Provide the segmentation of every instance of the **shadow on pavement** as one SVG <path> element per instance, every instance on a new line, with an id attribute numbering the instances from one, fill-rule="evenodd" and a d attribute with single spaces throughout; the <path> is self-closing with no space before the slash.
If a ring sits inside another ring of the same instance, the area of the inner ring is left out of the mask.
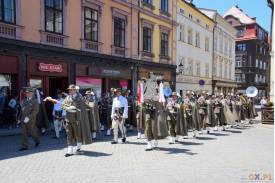
<path id="1" fill-rule="evenodd" d="M 77 154 L 75 155 L 82 155 L 90 157 L 98 157 L 107 156 L 111 156 L 112 154 L 105 153 L 101 152 L 89 151 L 82 150 Z"/>
<path id="2" fill-rule="evenodd" d="M 180 142 L 176 142 L 181 144 L 184 145 L 203 145 L 204 143 L 188 142 L 184 141 L 178 141 Z"/>
<path id="3" fill-rule="evenodd" d="M 126 141 L 125 145 L 126 144 L 137 145 L 146 145 L 148 143 L 140 141 L 138 142 Z"/>
<path id="4" fill-rule="evenodd" d="M 218 133 L 212 132 L 207 135 L 221 136 L 229 136 L 229 134 Z"/>
<path id="5" fill-rule="evenodd" d="M 187 149 L 172 148 L 160 147 L 159 147 L 155 150 L 160 151 L 164 151 L 168 153 L 166 154 L 180 154 L 184 153 L 188 155 L 196 155 L 197 153 L 188 152 L 191 150 Z"/>
<path id="6" fill-rule="evenodd" d="M 226 129 L 224 132 L 238 133 L 242 133 L 242 131 L 238 130 L 230 130 Z"/>
<path id="7" fill-rule="evenodd" d="M 29 143 L 29 149 L 24 151 L 17 151 L 20 147 L 20 137 L 18 136 L 12 136 L 14 137 L 10 137 L 1 138 L 0 147 L 1 151 L 0 152 L 0 160 L 8 159 L 13 158 L 29 155 L 32 155 L 38 153 L 50 151 L 55 150 L 61 150 L 67 147 L 66 138 L 54 139 L 53 139 L 48 136 L 41 136 L 40 139 L 40 144 L 38 147 L 34 147 L 34 143 L 32 139 L 30 138 L 28 139 Z M 5 138 L 9 141 L 8 138 L 12 138 L 13 144 L 9 144 L 5 143 Z"/>
<path id="8" fill-rule="evenodd" d="M 206 137 L 196 137 L 196 139 L 201 140 L 216 140 L 216 138 Z"/>

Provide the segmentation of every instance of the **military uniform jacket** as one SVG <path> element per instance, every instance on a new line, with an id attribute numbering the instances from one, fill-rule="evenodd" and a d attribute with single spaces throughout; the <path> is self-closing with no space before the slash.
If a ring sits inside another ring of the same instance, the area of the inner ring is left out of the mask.
<path id="1" fill-rule="evenodd" d="M 30 119 L 29 122 L 30 123 L 34 122 L 35 124 L 36 120 L 36 117 L 39 111 L 39 106 L 38 101 L 34 98 L 30 99 L 26 99 L 22 102 L 20 118 L 21 124 L 24 120 L 26 116 L 27 117 Z"/>
<path id="2" fill-rule="evenodd" d="M 86 110 L 86 105 L 84 100 L 80 93 L 78 93 L 73 96 L 67 96 L 64 101 L 63 107 L 66 111 L 66 122 L 76 122 L 78 123 L 79 131 L 81 134 L 82 143 L 85 144 L 90 144 L 91 142 L 91 130 L 90 124 L 88 118 L 88 114 Z M 76 107 L 76 110 L 72 110 L 68 107 L 70 106 L 72 106 Z"/>

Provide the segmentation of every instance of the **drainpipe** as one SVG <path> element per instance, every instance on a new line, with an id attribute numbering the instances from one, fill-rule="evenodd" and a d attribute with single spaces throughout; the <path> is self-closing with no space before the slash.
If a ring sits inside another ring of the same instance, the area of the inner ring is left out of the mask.
<path id="1" fill-rule="evenodd" d="M 215 43 L 214 38 L 215 40 L 214 35 L 215 37 L 215 31 L 217 24 L 216 20 L 217 14 L 217 12 L 214 17 L 215 25 L 214 23 L 213 32 L 212 47 L 213 45 L 212 50 L 212 73 L 211 77 L 212 83 L 212 95 L 216 94 L 215 93 L 214 89 L 215 90 L 216 81 L 214 81 L 214 76 L 213 72 L 214 68 L 213 70 L 214 66 L 214 49 L 215 45 L 214 45 Z"/>
<path id="2" fill-rule="evenodd" d="M 138 56 L 140 59 L 140 10 L 138 10 Z M 140 8 L 140 0 L 138 2 L 138 8 Z"/>

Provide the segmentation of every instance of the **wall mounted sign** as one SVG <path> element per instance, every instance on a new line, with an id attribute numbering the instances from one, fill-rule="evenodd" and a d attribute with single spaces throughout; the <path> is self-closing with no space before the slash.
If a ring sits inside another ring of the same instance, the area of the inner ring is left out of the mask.
<path id="1" fill-rule="evenodd" d="M 46 72 L 57 72 L 59 73 L 63 71 L 62 65 L 60 64 L 55 65 L 57 64 L 49 64 L 43 63 L 39 63 L 38 69 L 41 71 Z"/>

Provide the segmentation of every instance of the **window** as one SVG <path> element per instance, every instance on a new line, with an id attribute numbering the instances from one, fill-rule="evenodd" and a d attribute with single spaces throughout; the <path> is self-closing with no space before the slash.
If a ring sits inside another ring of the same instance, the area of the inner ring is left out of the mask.
<path id="1" fill-rule="evenodd" d="M 231 79 L 232 75 L 232 63 L 230 63 L 229 66 L 229 79 Z"/>
<path id="2" fill-rule="evenodd" d="M 240 60 L 236 60 L 236 67 L 242 67 L 242 61 Z"/>
<path id="3" fill-rule="evenodd" d="M 190 15 L 189 13 L 189 18 L 192 19 L 193 18 L 191 13 Z"/>
<path id="4" fill-rule="evenodd" d="M 229 58 L 232 58 L 232 42 L 233 41 L 229 40 Z"/>
<path id="5" fill-rule="evenodd" d="M 168 57 L 168 34 L 166 33 L 161 33 L 161 51 L 160 55 L 166 57 Z"/>
<path id="6" fill-rule="evenodd" d="M 148 4 L 152 4 L 152 0 L 143 0 L 143 2 Z"/>
<path id="7" fill-rule="evenodd" d="M 151 53 L 152 43 L 152 31 L 151 29 L 147 27 L 143 27 L 143 51 L 146 52 Z"/>
<path id="8" fill-rule="evenodd" d="M 227 67 L 227 63 L 225 61 L 224 66 L 224 78 L 227 78 L 228 68 Z"/>
<path id="9" fill-rule="evenodd" d="M 59 34 L 63 34 L 63 0 L 45 0 L 45 29 L 46 31 L 55 33 Z"/>
<path id="10" fill-rule="evenodd" d="M 258 74 L 256 74 L 255 77 L 255 82 L 258 83 Z"/>
<path id="11" fill-rule="evenodd" d="M 263 69 L 266 70 L 266 62 L 263 62 Z"/>
<path id="12" fill-rule="evenodd" d="M 261 70 L 262 68 L 262 61 L 260 59 L 260 66 L 259 66 Z"/>
<path id="13" fill-rule="evenodd" d="M 224 52 L 224 53 L 227 57 L 228 53 L 228 39 L 226 37 L 225 39 Z"/>
<path id="14" fill-rule="evenodd" d="M 266 82 L 266 78 L 267 77 L 263 76 L 262 81 L 264 84 Z"/>
<path id="15" fill-rule="evenodd" d="M 192 44 L 191 45 L 193 44 L 193 38 L 192 40 L 193 36 L 193 33 L 191 32 L 193 32 L 191 28 L 189 28 L 188 31 L 188 44 Z"/>
<path id="16" fill-rule="evenodd" d="M 187 73 L 185 74 L 189 75 L 193 75 L 193 63 L 192 58 L 191 60 L 189 57 L 186 71 Z"/>
<path id="17" fill-rule="evenodd" d="M 3 22 L 15 24 L 16 23 L 15 18 L 15 0 L 0 0 L 0 21 Z"/>
<path id="18" fill-rule="evenodd" d="M 114 19 L 114 45 L 118 47 L 125 48 L 125 21 L 126 20 L 116 17 Z"/>
<path id="19" fill-rule="evenodd" d="M 200 66 L 199 60 L 196 64 L 196 75 L 199 76 L 201 75 Z"/>
<path id="20" fill-rule="evenodd" d="M 209 37 L 206 37 L 205 40 L 205 51 L 209 51 Z"/>
<path id="21" fill-rule="evenodd" d="M 209 63 L 205 64 L 205 76 L 208 77 L 209 77 L 209 64 L 207 64 Z"/>
<path id="22" fill-rule="evenodd" d="M 215 56 L 214 64 L 213 68 L 213 72 L 214 76 L 217 76 L 217 57 Z"/>
<path id="23" fill-rule="evenodd" d="M 198 32 L 196 32 L 196 42 L 195 46 L 198 47 L 200 47 L 200 33 Z"/>
<path id="24" fill-rule="evenodd" d="M 168 12 L 168 0 L 161 0 L 161 11 L 166 12 Z"/>
<path id="25" fill-rule="evenodd" d="M 184 41 L 185 33 L 184 35 L 185 30 L 184 25 L 180 25 L 179 38 L 179 40 L 184 42 Z"/>
<path id="26" fill-rule="evenodd" d="M 237 32 L 237 37 L 241 37 L 244 36 L 244 29 L 242 28 L 240 29 L 238 29 Z"/>
<path id="27" fill-rule="evenodd" d="M 223 67 L 222 60 L 220 60 L 219 67 L 219 76 L 222 77 L 222 73 Z"/>
<path id="28" fill-rule="evenodd" d="M 217 51 L 218 37 L 218 35 L 216 33 L 214 36 L 214 50 Z"/>
<path id="29" fill-rule="evenodd" d="M 224 34 L 220 33 L 219 40 L 219 44 L 220 48 L 218 49 L 220 49 L 220 53 L 223 53 L 223 35 Z"/>
<path id="30" fill-rule="evenodd" d="M 240 75 L 238 74 L 235 75 L 235 80 L 237 83 L 241 83 L 242 81 L 242 79 Z"/>
<path id="31" fill-rule="evenodd" d="M 238 44 L 236 46 L 236 51 L 242 51 L 242 52 L 246 51 L 246 44 L 242 43 Z"/>
<path id="32" fill-rule="evenodd" d="M 258 67 L 258 59 L 256 59 L 255 67 Z"/>
<path id="33" fill-rule="evenodd" d="M 84 26 L 85 34 L 85 39 L 97 42 L 98 40 L 98 11 L 90 8 L 85 8 L 84 22 L 85 22 Z"/>

